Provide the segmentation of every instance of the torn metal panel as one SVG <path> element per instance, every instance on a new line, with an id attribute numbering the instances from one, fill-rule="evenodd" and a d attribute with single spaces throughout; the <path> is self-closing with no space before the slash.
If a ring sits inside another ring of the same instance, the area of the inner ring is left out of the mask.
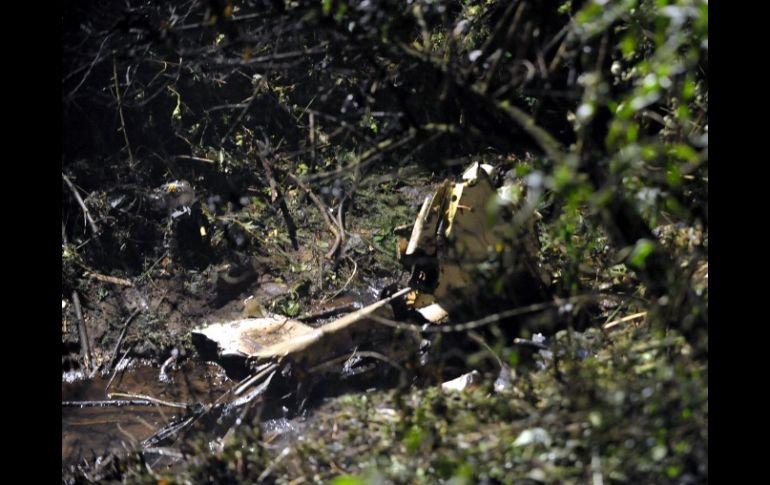
<path id="1" fill-rule="evenodd" d="M 441 184 L 432 197 L 427 197 L 415 222 L 413 229 L 405 255 L 407 257 L 422 253 L 431 256 L 436 253 L 436 240 L 435 235 L 440 228 L 439 225 L 444 219 L 443 215 L 446 209 L 452 188 L 452 184 L 448 179 Z"/>
<path id="2" fill-rule="evenodd" d="M 446 216 L 446 231 L 438 237 L 446 238 L 439 256 L 439 282 L 434 294 L 438 302 L 449 308 L 453 305 L 457 292 L 473 283 L 473 275 L 477 265 L 485 261 L 493 254 L 502 250 L 502 240 L 488 223 L 486 216 L 486 206 L 496 192 L 486 171 L 479 169 L 477 163 L 471 168 L 475 168 L 476 178 L 468 179 L 464 182 L 455 184 L 448 205 Z"/>
<path id="3" fill-rule="evenodd" d="M 508 185 L 496 189 L 493 182 L 496 172 L 493 166 L 476 162 L 466 169 L 458 183 L 444 182 L 431 198 L 427 198 L 415 222 L 410 241 L 401 263 L 412 270 L 412 286 L 418 290 L 410 298 L 409 304 L 431 322 L 440 322 L 462 300 L 473 297 L 479 265 L 501 257 L 530 273 L 543 284 L 549 284 L 548 274 L 536 263 L 539 246 L 534 224 L 537 216 L 533 209 L 522 212 L 517 202 L 522 196 L 518 186 Z M 523 229 L 514 235 L 511 224 L 499 218 L 489 219 L 490 204 L 498 204 L 513 212 L 517 217 L 526 219 Z"/>
<path id="4" fill-rule="evenodd" d="M 461 178 L 466 181 L 470 181 L 478 178 L 480 171 L 483 170 L 490 179 L 494 179 L 495 175 L 495 170 L 493 166 L 488 164 L 483 164 L 475 162 L 464 172 Z"/>
<path id="5" fill-rule="evenodd" d="M 288 356 L 309 361 L 318 361 L 346 350 L 353 344 L 344 331 L 370 322 L 369 317 L 374 313 L 384 308 L 393 300 L 407 294 L 411 289 L 406 287 L 390 297 L 386 298 L 320 327 L 314 328 L 287 317 L 275 316 L 267 318 L 243 319 L 230 322 L 213 324 L 193 331 L 193 340 L 199 350 L 216 346 L 218 358 L 237 356 L 258 359 L 280 360 Z"/>
<path id="6" fill-rule="evenodd" d="M 263 318 L 249 318 L 214 324 L 193 331 L 193 336 L 215 343 L 217 347 L 217 352 L 220 357 L 239 356 L 250 356 L 285 340 L 293 340 L 312 333 L 315 329 L 298 321 L 282 316 L 272 316 Z"/>
<path id="7" fill-rule="evenodd" d="M 425 319 L 432 323 L 439 323 L 448 318 L 449 314 L 439 303 L 435 303 L 422 307 L 418 307 L 417 312 L 421 314 Z"/>

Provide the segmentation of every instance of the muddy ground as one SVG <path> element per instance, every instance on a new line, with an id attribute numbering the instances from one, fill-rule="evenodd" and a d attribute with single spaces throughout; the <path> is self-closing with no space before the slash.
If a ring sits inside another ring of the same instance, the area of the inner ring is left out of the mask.
<path id="1" fill-rule="evenodd" d="M 607 299 L 591 306 L 563 307 L 558 311 L 481 330 L 483 344 L 463 333 L 429 339 L 436 350 L 421 370 L 407 367 L 396 373 L 380 362 L 352 379 L 340 370 L 316 381 L 293 378 L 267 397 L 238 424 L 210 422 L 161 444 L 140 444 L 160 429 L 186 417 L 196 405 L 211 404 L 235 383 L 215 364 L 203 362 L 191 342 L 191 330 L 201 325 L 243 317 L 246 298 L 253 296 L 266 310 L 322 324 L 338 314 L 374 302 L 390 284 L 405 285 L 409 275 L 396 261 L 396 228 L 411 222 L 423 197 L 442 180 L 442 175 L 425 173 L 411 180 L 371 185 L 350 210 L 346 225 L 350 234 L 341 259 L 333 263 L 323 258 L 332 236 L 298 192 L 289 207 L 305 215 L 298 233 L 301 243 L 296 251 L 284 242 L 275 243 L 276 252 L 261 248 L 192 269 L 175 249 L 165 249 L 137 275 L 116 271 L 108 275 L 76 265 L 75 274 L 95 374 L 84 368 L 75 307 L 70 295 L 63 295 L 62 328 L 62 401 L 95 401 L 143 396 L 190 405 L 186 408 L 138 407 L 63 408 L 62 469 L 66 481 L 116 480 L 131 483 L 317 482 L 364 483 L 356 480 L 429 483 L 451 479 L 457 482 L 585 483 L 588 479 L 612 482 L 698 483 L 707 478 L 708 366 L 676 331 L 646 325 L 644 301 L 625 298 L 640 287 L 633 274 L 616 266 L 584 277 L 586 287 L 607 293 Z M 670 224 L 658 228 L 662 242 L 685 255 L 708 241 L 696 228 Z M 482 378 L 463 392 L 442 391 L 439 384 L 471 370 L 479 370 Z M 692 261 L 692 286 L 707 293 L 707 260 Z M 513 343 L 513 337 L 531 339 L 539 333 L 549 348 Z M 312 390 L 286 398 L 303 386 Z M 547 265 L 547 250 L 540 256 Z M 272 215 L 280 223 L 278 209 Z"/>

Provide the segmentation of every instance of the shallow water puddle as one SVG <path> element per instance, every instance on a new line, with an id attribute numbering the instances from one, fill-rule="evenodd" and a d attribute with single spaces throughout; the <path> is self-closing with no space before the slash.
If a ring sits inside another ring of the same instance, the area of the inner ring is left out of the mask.
<path id="1" fill-rule="evenodd" d="M 162 427 L 184 415 L 186 409 L 159 404 L 143 405 L 144 396 L 170 403 L 193 404 L 198 403 L 211 404 L 234 384 L 225 377 L 220 367 L 212 364 L 199 364 L 185 363 L 175 370 L 166 370 L 167 379 L 161 380 L 159 368 L 139 367 L 119 372 L 111 384 L 109 376 L 71 382 L 62 381 L 62 401 L 68 403 L 62 407 L 62 466 L 75 464 L 85 458 L 90 459 L 110 451 L 116 452 L 131 448 L 151 436 Z M 83 408 L 75 403 L 87 403 Z"/>

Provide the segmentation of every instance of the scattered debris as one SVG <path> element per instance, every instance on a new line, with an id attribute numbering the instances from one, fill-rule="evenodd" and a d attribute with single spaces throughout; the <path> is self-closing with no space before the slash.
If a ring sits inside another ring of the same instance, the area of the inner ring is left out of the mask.
<path id="1" fill-rule="evenodd" d="M 196 200 L 196 195 L 195 191 L 189 182 L 182 180 L 177 180 L 162 185 L 159 190 L 155 193 L 153 197 L 159 207 L 167 209 L 170 213 L 174 213 L 181 208 L 190 207 Z"/>
<path id="2" fill-rule="evenodd" d="M 492 181 L 496 175 L 492 166 L 475 162 L 467 169 L 458 184 L 445 180 L 434 193 L 425 199 L 413 227 L 410 240 L 400 243 L 398 254 L 400 263 L 412 271 L 411 286 L 416 289 L 409 297 L 409 303 L 431 323 L 442 323 L 458 304 L 472 297 L 476 289 L 476 270 L 479 265 L 508 251 L 517 251 L 517 256 L 525 263 L 522 267 L 533 275 L 533 281 L 549 283 L 548 274 L 534 261 L 539 249 L 533 223 L 538 214 L 533 210 L 525 219 L 529 219 L 526 230 L 521 237 L 522 243 L 515 248 L 509 247 L 505 237 L 505 228 L 510 225 L 500 220 L 495 224 L 490 224 L 488 214 L 489 205 L 495 203 L 513 207 L 511 184 L 495 189 Z"/>
<path id="3" fill-rule="evenodd" d="M 127 279 L 115 277 L 87 271 L 83 275 L 84 277 L 88 277 L 104 282 L 118 285 L 132 287 L 133 283 Z"/>
<path id="4" fill-rule="evenodd" d="M 376 311 L 385 308 L 387 304 L 412 290 L 405 288 L 388 297 L 318 328 L 314 328 L 290 318 L 276 315 L 264 318 L 243 319 L 230 322 L 213 324 L 193 331 L 193 342 L 203 354 L 210 355 L 213 349 L 218 358 L 239 357 L 257 359 L 273 359 L 280 360 L 290 355 L 296 359 L 301 358 L 307 362 L 318 363 L 331 353 L 335 356 L 349 348 L 349 339 L 343 339 L 343 332 L 355 326 L 371 323 L 367 318 Z M 346 344 L 341 348 L 333 343 L 338 339 Z"/>
<path id="5" fill-rule="evenodd" d="M 482 376 L 477 370 L 473 370 L 454 379 L 441 384 L 441 388 L 446 391 L 466 391 L 471 389 L 481 382 Z"/>
<path id="6" fill-rule="evenodd" d="M 493 385 L 495 392 L 499 394 L 507 392 L 513 389 L 513 381 L 515 377 L 515 371 L 506 365 L 502 365 L 500 372 Z"/>
<path id="7" fill-rule="evenodd" d="M 519 250 L 507 246 L 504 230 L 506 224 L 490 225 L 487 220 L 487 205 L 497 201 L 496 194 L 507 193 L 507 197 L 500 197 L 504 204 L 512 203 L 510 186 L 503 186 L 499 192 L 493 186 L 495 171 L 492 166 L 476 162 L 463 173 L 460 183 L 445 180 L 433 194 L 425 199 L 413 226 L 409 242 L 401 242 L 398 254 L 401 263 L 412 271 L 411 285 L 373 304 L 316 328 L 286 316 L 269 315 L 258 298 L 250 297 L 244 301 L 243 319 L 209 325 L 193 331 L 193 341 L 202 354 L 220 360 L 280 361 L 289 356 L 294 360 L 301 360 L 311 368 L 320 368 L 325 361 L 342 365 L 342 371 L 352 375 L 351 368 L 365 353 L 352 351 L 360 345 L 361 334 L 350 338 L 349 330 L 373 325 L 370 317 L 386 317 L 387 304 L 402 298 L 426 320 L 432 323 L 442 323 L 448 319 L 452 310 L 462 301 L 472 297 L 476 289 L 475 271 L 478 265 L 506 251 Z M 477 377 L 478 372 L 465 375 L 466 382 L 452 381 L 443 385 L 449 390 L 455 385 L 465 389 Z M 523 270 L 532 272 L 536 282 L 540 275 L 533 269 L 537 263 L 531 262 Z M 387 355 L 377 353 L 387 363 L 401 367 Z M 503 378 L 497 386 L 502 390 L 510 387 Z M 339 230 L 329 219 L 327 223 L 333 233 Z M 523 245 L 524 251 L 536 251 L 533 245 Z M 187 186 L 174 186 L 179 193 Z M 535 237 L 530 231 L 523 238 Z M 534 254 L 528 254 L 524 259 L 530 259 Z"/>
<path id="8" fill-rule="evenodd" d="M 522 431 L 513 444 L 515 446 L 527 446 L 533 444 L 541 444 L 547 447 L 551 447 L 552 439 L 549 433 L 545 429 L 537 427 L 539 428 L 533 428 Z"/>
<path id="9" fill-rule="evenodd" d="M 621 324 L 627 322 L 646 317 L 647 313 L 645 310 L 644 312 L 640 312 L 632 314 L 622 318 L 604 324 L 602 328 L 606 330 Z"/>

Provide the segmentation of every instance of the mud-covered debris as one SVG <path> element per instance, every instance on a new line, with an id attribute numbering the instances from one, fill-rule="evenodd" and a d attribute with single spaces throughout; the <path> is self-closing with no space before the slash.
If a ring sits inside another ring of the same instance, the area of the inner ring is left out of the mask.
<path id="1" fill-rule="evenodd" d="M 156 196 L 158 204 L 161 208 L 165 208 L 171 211 L 177 211 L 178 209 L 191 206 L 195 200 L 196 192 L 190 183 L 184 180 L 177 180 L 165 184 L 161 186 Z"/>
<path id="2" fill-rule="evenodd" d="M 526 446 L 534 444 L 541 444 L 547 447 L 551 447 L 552 439 L 549 433 L 544 429 L 540 427 L 523 430 L 513 443 L 513 446 Z"/>
<path id="3" fill-rule="evenodd" d="M 493 385 L 495 392 L 499 394 L 507 392 L 513 389 L 513 381 L 515 374 L 513 370 L 508 366 L 503 364 L 499 374 Z"/>
<path id="4" fill-rule="evenodd" d="M 473 370 L 454 379 L 443 383 L 441 386 L 444 391 L 462 391 L 469 390 L 481 382 L 482 376 L 477 370 Z"/>
<path id="5" fill-rule="evenodd" d="M 267 312 L 262 303 L 253 295 L 245 299 L 243 302 L 244 307 L 242 313 L 245 318 L 263 318 L 267 316 Z"/>

